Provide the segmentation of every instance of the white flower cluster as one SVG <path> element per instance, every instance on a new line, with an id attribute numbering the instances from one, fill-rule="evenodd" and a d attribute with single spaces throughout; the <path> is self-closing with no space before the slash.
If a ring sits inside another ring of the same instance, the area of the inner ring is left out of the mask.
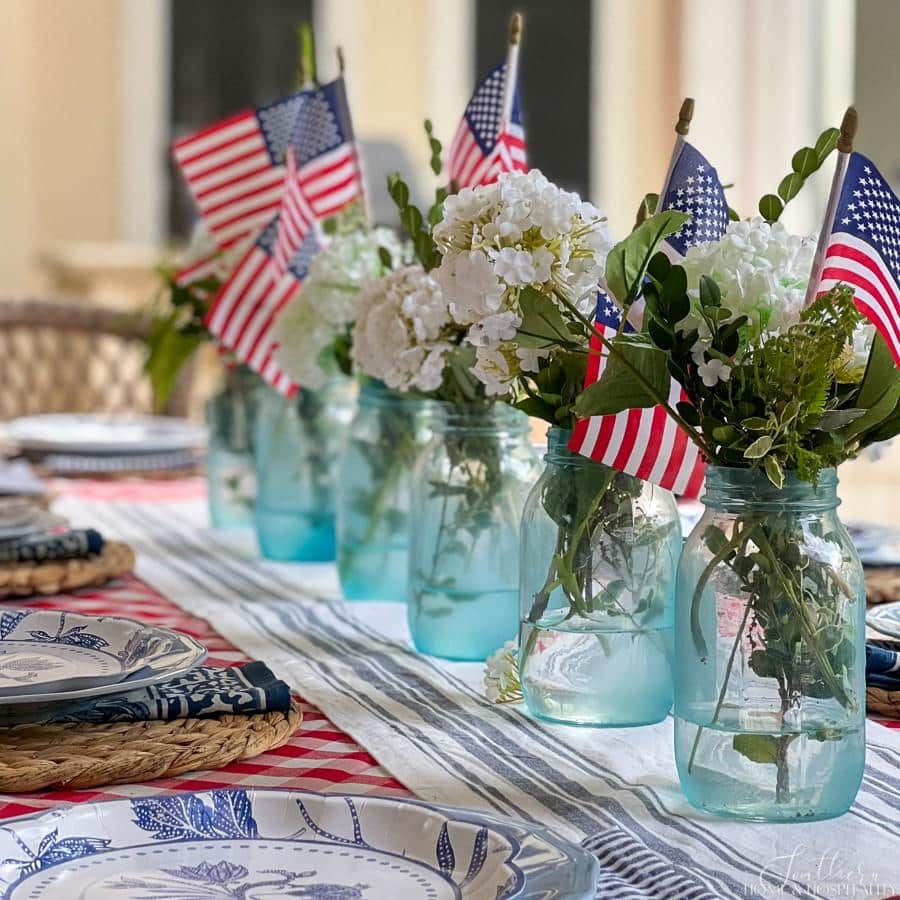
<path id="1" fill-rule="evenodd" d="M 394 270 L 381 278 L 367 283 L 358 294 L 352 356 L 356 370 L 381 381 L 394 390 L 406 391 L 412 389 L 427 392 L 436 390 L 442 383 L 447 354 L 459 343 L 459 328 L 452 323 L 446 301 L 437 282 L 419 264 Z"/>
<path id="2" fill-rule="evenodd" d="M 377 228 L 371 231 L 358 230 L 335 238 L 314 257 L 303 286 L 282 311 L 275 323 L 274 338 L 278 345 L 275 354 L 276 361 L 288 375 L 303 386 L 312 389 L 321 389 L 328 377 L 327 360 L 328 352 L 336 338 L 352 324 L 355 318 L 356 296 L 364 282 L 381 276 L 384 269 L 379 253 L 382 248 L 389 252 L 395 264 L 400 262 L 404 255 L 404 247 L 392 230 L 385 228 Z"/>
<path id="3" fill-rule="evenodd" d="M 613 244 L 600 211 L 574 193 L 563 191 L 536 170 L 526 173 L 505 173 L 492 185 L 462 191 L 445 199 L 442 219 L 434 229 L 434 238 L 443 259 L 435 273 L 455 321 L 468 328 L 467 339 L 479 349 L 474 373 L 483 381 L 489 394 L 504 393 L 519 371 L 534 371 L 540 354 L 519 350 L 515 345 L 516 330 L 522 323 L 519 295 L 525 286 L 539 290 L 553 303 L 555 297 L 576 304 L 581 314 L 592 315 L 597 287 L 602 281 L 607 253 Z"/>
<path id="4" fill-rule="evenodd" d="M 736 316 L 746 315 L 749 321 L 744 333 L 748 342 L 784 331 L 799 322 L 816 247 L 815 236 L 800 237 L 789 233 L 780 221 L 770 224 L 758 217 L 748 221 L 730 222 L 724 236 L 718 241 L 707 242 L 691 247 L 682 263 L 688 277 L 688 292 L 697 305 L 692 311 L 686 324 L 699 330 L 700 337 L 694 349 L 694 357 L 704 384 L 710 387 L 730 377 L 731 367 L 718 359 L 707 359 L 705 352 L 709 342 L 709 332 L 698 311 L 700 278 L 705 275 L 714 279 L 721 291 L 723 305 Z"/>
<path id="5" fill-rule="evenodd" d="M 499 703 L 516 702 L 523 699 L 518 670 L 516 642 L 510 641 L 490 656 L 486 662 L 484 677 L 485 696 L 491 703 Z"/>

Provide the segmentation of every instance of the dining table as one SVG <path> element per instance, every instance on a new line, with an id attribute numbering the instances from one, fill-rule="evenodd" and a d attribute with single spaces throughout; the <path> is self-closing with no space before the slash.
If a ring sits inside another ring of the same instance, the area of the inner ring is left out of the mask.
<path id="1" fill-rule="evenodd" d="M 342 794 L 416 798 L 541 824 L 590 849 L 602 867 L 598 898 L 900 897 L 900 731 L 874 719 L 867 724 L 867 766 L 857 801 L 846 815 L 827 821 L 773 825 L 716 818 L 693 809 L 679 790 L 674 758 L 671 716 L 657 725 L 628 729 L 592 729 L 546 724 L 531 718 L 521 705 L 489 703 L 482 684 L 484 664 L 448 662 L 417 653 L 410 642 L 404 603 L 344 602 L 334 564 L 275 563 L 260 558 L 251 530 L 210 528 L 203 479 L 54 480 L 55 509 L 77 527 L 92 527 L 135 548 L 136 572 L 104 587 L 17 602 L 22 606 L 124 616 L 182 630 L 208 646 L 210 665 L 235 665 L 250 658 L 264 661 L 299 697 L 304 720 L 287 745 L 223 768 L 138 784 L 0 796 L 0 818 L 7 820 L 70 804 L 226 787 L 299 789 Z"/>

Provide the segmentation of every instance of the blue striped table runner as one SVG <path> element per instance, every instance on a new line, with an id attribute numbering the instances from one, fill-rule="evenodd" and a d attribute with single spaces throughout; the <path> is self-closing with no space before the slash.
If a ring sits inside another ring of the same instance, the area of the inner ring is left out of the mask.
<path id="1" fill-rule="evenodd" d="M 252 657 L 261 659 L 367 749 L 386 768 L 423 799 L 487 810 L 549 825 L 592 848 L 606 871 L 598 898 L 886 897 L 900 891 L 900 800 L 900 734 L 871 723 L 868 730 L 868 762 L 863 787 L 850 814 L 829 822 L 776 826 L 723 821 L 692 811 L 679 791 L 671 746 L 671 720 L 654 727 L 597 731 L 539 724 L 515 708 L 491 706 L 481 696 L 481 666 L 443 663 L 413 653 L 407 642 L 404 608 L 398 604 L 342 604 L 331 566 L 294 566 L 258 561 L 249 536 L 207 531 L 205 509 L 198 503 L 94 503 L 67 498 L 60 506 L 73 521 L 130 541 L 138 552 L 138 574 L 191 613 L 207 618 L 227 638 Z"/>

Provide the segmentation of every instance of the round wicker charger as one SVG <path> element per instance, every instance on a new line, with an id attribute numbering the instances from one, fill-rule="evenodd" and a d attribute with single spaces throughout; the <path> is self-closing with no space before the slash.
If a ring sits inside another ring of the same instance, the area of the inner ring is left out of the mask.
<path id="1" fill-rule="evenodd" d="M 868 603 L 873 604 L 889 602 L 900 600 L 900 568 L 895 567 L 866 568 L 865 575 L 867 598 Z"/>
<path id="2" fill-rule="evenodd" d="M 29 725 L 0 728 L 0 792 L 17 793 L 51 789 L 89 788 L 112 784 L 145 782 L 195 771 L 221 768 L 234 761 L 251 758 L 286 743 L 302 722 L 302 712 L 295 703 L 289 712 L 268 712 L 255 715 L 226 714 L 218 717 L 183 719 L 134 723 Z"/>
<path id="3" fill-rule="evenodd" d="M 99 586 L 110 580 L 132 571 L 135 560 L 133 549 L 126 543 L 107 540 L 100 554 L 83 559 L 74 559 L 43 562 L 5 563 L 0 564 L 0 598 L 14 596 L 27 596 L 35 594 L 49 595 L 91 586 Z"/>
<path id="4" fill-rule="evenodd" d="M 894 719 L 900 719 L 900 691 L 891 691 L 878 687 L 868 686 L 866 692 L 866 709 L 867 713 Z"/>

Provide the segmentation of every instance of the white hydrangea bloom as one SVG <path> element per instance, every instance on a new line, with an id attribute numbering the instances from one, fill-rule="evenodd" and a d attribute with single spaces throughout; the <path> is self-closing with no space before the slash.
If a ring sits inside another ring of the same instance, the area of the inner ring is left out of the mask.
<path id="1" fill-rule="evenodd" d="M 613 244 L 600 210 L 549 182 L 538 170 L 505 173 L 492 185 L 463 190 L 445 200 L 442 219 L 434 229 L 434 237 L 443 259 L 434 276 L 443 290 L 454 320 L 469 328 L 468 339 L 478 347 L 495 350 L 503 343 L 512 340 L 522 320 L 518 299 L 522 288 L 528 286 L 541 290 L 552 303 L 554 294 L 576 304 L 585 316 L 592 315 L 596 290 L 602 282 L 606 257 Z M 496 361 L 486 353 L 481 359 Z"/>
<path id="2" fill-rule="evenodd" d="M 417 264 L 398 269 L 363 286 L 356 299 L 356 319 L 352 357 L 358 371 L 382 381 L 390 388 L 403 391 L 414 389 L 426 392 L 436 390 L 442 382 L 447 353 L 458 343 L 458 330 L 451 320 L 446 301 L 437 282 Z"/>
<path id="3" fill-rule="evenodd" d="M 706 275 L 714 279 L 721 290 L 723 305 L 738 315 L 748 315 L 750 338 L 783 332 L 799 322 L 816 247 L 815 236 L 802 237 L 790 234 L 780 222 L 770 224 L 758 217 L 748 221 L 730 222 L 725 235 L 719 241 L 707 242 L 691 247 L 681 264 L 687 272 L 689 294 L 697 301 L 701 276 Z M 708 336 L 695 309 L 689 317 L 691 325 L 701 328 L 701 341 Z"/>
<path id="4" fill-rule="evenodd" d="M 384 269 L 379 253 L 382 247 L 389 252 L 395 265 L 404 257 L 404 247 L 392 230 L 385 228 L 377 228 L 371 231 L 358 230 L 335 238 L 315 256 L 303 285 L 280 314 L 274 325 L 274 339 L 278 344 L 275 354 L 276 361 L 289 376 L 305 387 L 317 389 L 323 386 L 329 375 L 325 356 L 337 337 L 353 324 L 355 316 L 355 298 L 363 283 L 381 275 Z"/>

